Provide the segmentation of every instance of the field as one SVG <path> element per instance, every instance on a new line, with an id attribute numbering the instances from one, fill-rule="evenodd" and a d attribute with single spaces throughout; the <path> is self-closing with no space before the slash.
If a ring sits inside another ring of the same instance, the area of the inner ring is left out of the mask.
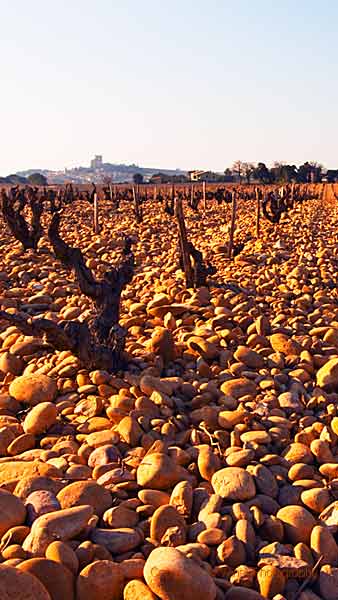
<path id="1" fill-rule="evenodd" d="M 15 568 L 15 577 L 8 571 L 7 589 L 17 589 L 17 600 L 99 600 L 338 600 L 338 217 L 337 186 L 322 184 L 286 186 L 274 206 L 279 187 L 196 184 L 193 188 L 185 186 L 120 186 L 27 192 L 11 194 L 9 188 L 3 188 L 0 243 L 0 562 Z M 23 226 L 32 217 L 33 230 Z"/>

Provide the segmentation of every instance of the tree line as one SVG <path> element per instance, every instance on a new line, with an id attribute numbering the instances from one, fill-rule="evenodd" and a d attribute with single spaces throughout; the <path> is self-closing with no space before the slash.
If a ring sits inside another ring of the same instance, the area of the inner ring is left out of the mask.
<path id="1" fill-rule="evenodd" d="M 318 183 L 325 181 L 332 183 L 338 181 L 338 169 L 327 170 L 320 164 L 316 162 L 305 162 L 299 165 L 276 162 L 270 168 L 263 162 L 254 163 L 237 160 L 232 166 L 225 169 L 223 173 L 215 173 L 208 171 L 202 172 L 199 181 L 204 181 L 216 183 L 239 183 L 248 184 L 252 183 L 267 184 L 279 184 L 296 183 L 305 184 Z M 167 183 L 187 183 L 191 180 L 187 175 L 171 176 L 159 172 L 150 179 L 150 183 L 156 184 Z M 143 177 L 139 173 L 135 173 L 133 179 L 135 184 L 143 183 Z"/>
<path id="2" fill-rule="evenodd" d="M 12 174 L 5 177 L 0 177 L 0 184 L 24 185 L 42 186 L 46 186 L 48 183 L 47 178 L 42 174 L 38 172 L 33 173 L 27 177 L 24 177 L 17 174 Z"/>
<path id="3" fill-rule="evenodd" d="M 268 168 L 264 162 L 258 162 L 257 164 L 236 160 L 231 168 L 225 169 L 224 174 L 225 180 L 229 182 L 237 181 L 241 183 L 245 182 L 249 184 L 253 181 L 257 181 L 263 184 L 284 183 L 320 183 L 324 177 L 326 181 L 332 183 L 338 180 L 338 169 L 325 171 L 324 167 L 320 164 L 316 162 L 306 162 L 298 166 L 294 165 L 275 162 L 271 168 Z"/>

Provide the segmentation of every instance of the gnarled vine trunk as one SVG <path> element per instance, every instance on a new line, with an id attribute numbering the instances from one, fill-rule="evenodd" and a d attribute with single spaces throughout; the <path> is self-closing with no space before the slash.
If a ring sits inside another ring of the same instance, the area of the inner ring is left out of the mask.
<path id="1" fill-rule="evenodd" d="M 7 193 L 3 189 L 1 193 L 1 208 L 4 219 L 11 232 L 16 239 L 21 242 L 24 250 L 31 249 L 36 250 L 43 231 L 41 223 L 41 218 L 43 211 L 44 197 L 39 197 L 36 189 L 29 188 L 25 190 L 14 187 Z M 26 206 L 30 206 L 31 214 L 30 222 L 24 217 L 23 212 Z"/>
<path id="2" fill-rule="evenodd" d="M 84 257 L 80 249 L 69 246 L 61 237 L 59 232 L 60 218 L 60 213 L 56 211 L 53 215 L 49 228 L 48 234 L 57 258 L 67 267 L 74 271 L 82 293 L 93 301 L 97 310 L 97 316 L 90 322 L 81 322 L 76 320 L 55 322 L 44 318 L 32 319 L 22 313 L 16 314 L 0 311 L 0 318 L 16 326 L 26 335 L 31 335 L 44 338 L 49 345 L 58 350 L 70 350 L 87 369 L 103 369 L 114 372 L 125 367 L 126 361 L 124 351 L 126 331 L 119 325 L 120 305 L 121 293 L 126 284 L 131 281 L 134 271 L 134 256 L 131 249 L 131 239 L 126 237 L 123 250 L 123 259 L 121 264 L 108 270 L 102 280 L 97 281 L 85 263 Z"/>

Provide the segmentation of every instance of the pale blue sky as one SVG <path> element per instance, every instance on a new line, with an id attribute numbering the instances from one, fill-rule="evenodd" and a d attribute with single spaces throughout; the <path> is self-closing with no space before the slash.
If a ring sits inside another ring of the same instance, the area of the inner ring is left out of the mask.
<path id="1" fill-rule="evenodd" d="M 329 167 L 338 167 L 337 134 L 338 81 L 337 76 L 338 48 L 338 3 L 334 0 L 282 0 L 237 0 L 233 2 L 226 0 L 0 0 L 1 33 L 0 38 L 1 109 L 0 114 L 0 175 L 26 168 L 61 168 L 88 163 L 95 153 L 103 154 L 105 161 L 135 163 L 143 166 L 224 169 L 237 159 L 270 164 L 275 160 L 300 163 L 306 160 L 317 160 Z"/>

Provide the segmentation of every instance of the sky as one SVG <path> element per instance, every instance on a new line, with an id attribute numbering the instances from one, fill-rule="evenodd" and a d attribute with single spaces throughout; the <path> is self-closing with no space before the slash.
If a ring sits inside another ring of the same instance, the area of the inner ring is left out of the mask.
<path id="1" fill-rule="evenodd" d="M 235 0 L 48 0 L 0 0 L 0 176 L 30 168 L 62 169 L 80 165 L 87 166 L 94 154 L 102 154 L 104 161 L 160 168 L 207 169 L 222 171 L 236 160 L 271 163 L 278 161 L 294 164 L 315 160 L 330 168 L 338 167 L 338 77 L 338 37 L 337 33 L 338 3 L 334 0 Z"/>

